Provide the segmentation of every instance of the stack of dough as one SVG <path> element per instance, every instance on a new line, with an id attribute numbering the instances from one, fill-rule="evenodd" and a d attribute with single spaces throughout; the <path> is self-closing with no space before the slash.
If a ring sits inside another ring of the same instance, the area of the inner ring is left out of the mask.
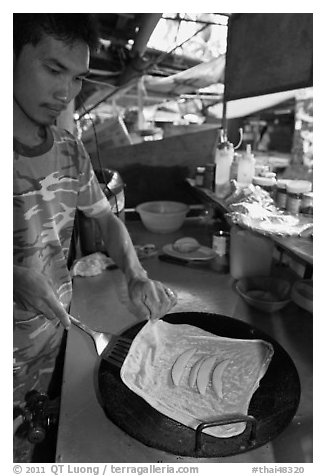
<path id="1" fill-rule="evenodd" d="M 173 249 L 181 253 L 189 253 L 195 251 L 200 248 L 200 244 L 195 238 L 189 237 L 185 237 L 179 239 L 175 241 L 173 245 Z"/>

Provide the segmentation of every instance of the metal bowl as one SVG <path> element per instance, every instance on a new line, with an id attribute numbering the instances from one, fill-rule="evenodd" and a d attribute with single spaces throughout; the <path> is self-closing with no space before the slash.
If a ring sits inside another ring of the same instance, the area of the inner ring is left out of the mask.
<path id="1" fill-rule="evenodd" d="M 137 206 L 136 210 L 139 214 L 144 225 L 150 231 L 163 234 L 173 232 L 177 230 L 182 226 L 189 209 L 188 205 L 181 202 L 167 201 L 152 201 L 143 203 Z"/>
<path id="2" fill-rule="evenodd" d="M 313 280 L 304 279 L 296 282 L 294 284 L 291 291 L 291 297 L 294 302 L 300 307 L 313 314 Z"/>
<path id="3" fill-rule="evenodd" d="M 270 277 L 261 276 L 257 277 L 249 277 L 238 280 L 236 284 L 236 289 L 240 295 L 248 304 L 257 309 L 269 313 L 273 313 L 285 307 L 290 302 L 291 298 L 290 294 L 291 290 L 291 283 L 285 279 Z"/>

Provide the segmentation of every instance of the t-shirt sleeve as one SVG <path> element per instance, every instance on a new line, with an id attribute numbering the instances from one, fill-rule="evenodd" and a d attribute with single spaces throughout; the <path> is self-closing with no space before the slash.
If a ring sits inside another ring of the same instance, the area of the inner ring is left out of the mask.
<path id="1" fill-rule="evenodd" d="M 79 143 L 80 155 L 79 153 L 80 165 L 80 187 L 77 204 L 77 208 L 87 216 L 92 217 L 98 217 L 108 212 L 111 208 L 110 204 L 101 188 L 93 169 L 89 156 L 82 143 Z"/>

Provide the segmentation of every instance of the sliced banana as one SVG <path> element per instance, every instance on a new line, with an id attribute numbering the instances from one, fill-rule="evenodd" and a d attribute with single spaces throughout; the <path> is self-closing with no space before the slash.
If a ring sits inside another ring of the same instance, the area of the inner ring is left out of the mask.
<path id="1" fill-rule="evenodd" d="M 195 348 L 190 348 L 184 352 L 178 357 L 173 365 L 171 372 L 172 381 L 176 386 L 180 383 L 182 376 L 187 364 L 195 353 L 197 349 Z"/>
<path id="2" fill-rule="evenodd" d="M 201 365 L 204 359 L 202 358 L 200 358 L 193 366 L 190 372 L 189 377 L 189 385 L 190 387 L 194 387 L 196 383 L 198 372 Z"/>
<path id="3" fill-rule="evenodd" d="M 229 359 L 223 361 L 216 365 L 213 372 L 212 377 L 212 385 L 217 396 L 221 399 L 223 398 L 223 388 L 222 377 L 225 370 L 230 361 Z"/>
<path id="4" fill-rule="evenodd" d="M 200 244 L 195 238 L 189 237 L 184 237 L 175 241 L 173 245 L 173 249 L 181 253 L 189 253 L 195 251 L 200 248 Z"/>
<path id="5" fill-rule="evenodd" d="M 199 369 L 197 377 L 197 386 L 199 391 L 201 395 L 205 395 L 209 380 L 212 369 L 216 361 L 217 356 L 213 355 L 205 359 L 202 363 Z"/>

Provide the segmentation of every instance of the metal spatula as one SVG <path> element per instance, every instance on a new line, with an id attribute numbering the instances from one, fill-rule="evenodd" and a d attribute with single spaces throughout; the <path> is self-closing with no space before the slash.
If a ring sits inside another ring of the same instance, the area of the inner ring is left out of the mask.
<path id="1" fill-rule="evenodd" d="M 94 342 L 98 355 L 115 364 L 116 365 L 121 366 L 129 350 L 130 346 L 132 342 L 132 339 L 117 335 L 96 331 L 92 329 L 84 323 L 70 315 L 70 319 L 73 324 L 78 327 L 91 336 Z M 112 356 L 112 362 L 110 361 Z"/>

